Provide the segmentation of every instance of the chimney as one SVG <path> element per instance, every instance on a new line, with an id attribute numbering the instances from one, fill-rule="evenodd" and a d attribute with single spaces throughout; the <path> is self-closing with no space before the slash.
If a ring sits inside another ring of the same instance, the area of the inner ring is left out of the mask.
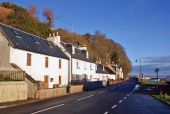
<path id="1" fill-rule="evenodd" d="M 106 66 L 102 65 L 103 67 L 103 71 L 105 71 L 105 67 Z"/>
<path id="2" fill-rule="evenodd" d="M 60 36 L 58 35 L 58 31 L 55 35 L 55 33 L 49 34 L 49 37 L 47 39 L 52 42 L 54 43 L 54 45 L 60 46 Z"/>
<path id="3" fill-rule="evenodd" d="M 87 60 L 89 58 L 89 54 L 86 49 L 86 56 Z"/>
<path id="4" fill-rule="evenodd" d="M 75 54 L 75 46 L 72 45 L 72 54 Z"/>

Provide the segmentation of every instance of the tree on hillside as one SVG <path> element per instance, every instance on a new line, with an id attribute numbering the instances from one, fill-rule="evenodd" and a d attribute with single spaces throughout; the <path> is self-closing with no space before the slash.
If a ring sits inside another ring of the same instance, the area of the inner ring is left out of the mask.
<path id="1" fill-rule="evenodd" d="M 29 5 L 28 7 L 28 11 L 29 11 L 31 15 L 37 19 L 38 19 L 37 14 L 37 7 L 33 5 Z"/>
<path id="2" fill-rule="evenodd" d="M 45 16 L 48 22 L 48 24 L 52 29 L 54 22 L 54 14 L 52 9 L 48 8 L 47 8 L 45 9 L 44 10 L 43 15 Z"/>

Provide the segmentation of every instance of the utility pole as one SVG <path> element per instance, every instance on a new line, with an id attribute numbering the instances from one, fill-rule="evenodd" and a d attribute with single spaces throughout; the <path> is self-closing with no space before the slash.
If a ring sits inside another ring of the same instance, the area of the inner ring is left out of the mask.
<path id="1" fill-rule="evenodd" d="M 156 86 L 158 90 L 158 76 L 159 68 L 155 68 L 155 72 L 157 76 L 157 86 Z"/>
<path id="2" fill-rule="evenodd" d="M 139 69 L 139 79 L 142 74 L 141 61 L 141 59 L 139 58 L 137 59 L 136 60 L 137 63 L 139 61 L 140 68 Z"/>

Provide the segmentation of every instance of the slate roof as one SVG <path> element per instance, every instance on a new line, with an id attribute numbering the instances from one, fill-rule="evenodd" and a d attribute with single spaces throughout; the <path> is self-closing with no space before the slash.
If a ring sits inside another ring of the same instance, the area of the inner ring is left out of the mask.
<path id="1" fill-rule="evenodd" d="M 101 64 L 97 64 L 96 63 L 97 67 L 96 73 L 109 74 L 105 69 L 103 72 L 103 67 L 105 67 Z"/>
<path id="2" fill-rule="evenodd" d="M 10 45 L 14 48 L 23 50 L 37 53 L 50 56 L 56 57 L 60 58 L 69 59 L 60 48 L 52 43 L 45 39 L 23 31 L 10 27 L 1 23 L 0 24 L 0 28 L 5 35 L 8 41 L 13 45 Z"/>
<path id="3" fill-rule="evenodd" d="M 109 73 L 107 74 L 114 74 L 116 73 L 107 66 L 105 66 L 105 70 Z"/>
<path id="4" fill-rule="evenodd" d="M 72 44 L 66 43 L 61 42 L 61 44 L 72 57 L 73 58 L 85 61 L 93 63 L 93 61 L 87 58 L 86 57 L 86 52 L 83 50 L 82 50 L 75 48 L 75 54 L 72 54 Z"/>

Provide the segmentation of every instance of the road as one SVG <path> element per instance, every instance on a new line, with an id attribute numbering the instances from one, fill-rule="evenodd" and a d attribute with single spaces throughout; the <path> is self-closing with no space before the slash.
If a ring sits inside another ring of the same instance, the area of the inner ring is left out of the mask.
<path id="1" fill-rule="evenodd" d="M 72 95 L 53 99 L 38 102 L 34 103 L 17 106 L 3 109 L 0 109 L 0 114 L 147 114 L 170 114 L 170 107 L 162 103 L 147 95 L 138 94 L 133 91 L 133 90 L 135 86 L 135 82 L 131 80 L 123 83 L 112 86 L 94 91 L 86 92 Z"/>

